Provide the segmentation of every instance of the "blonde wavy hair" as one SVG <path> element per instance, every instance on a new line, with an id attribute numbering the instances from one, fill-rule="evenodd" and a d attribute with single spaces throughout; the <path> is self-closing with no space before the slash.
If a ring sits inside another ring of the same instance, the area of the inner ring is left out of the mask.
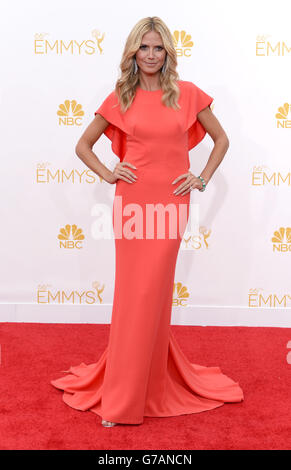
<path id="1" fill-rule="evenodd" d="M 121 111 L 124 112 L 131 106 L 136 93 L 136 89 L 139 84 L 139 67 L 136 75 L 134 72 L 134 61 L 135 55 L 141 44 L 143 35 L 148 32 L 153 30 L 160 34 L 162 39 L 163 45 L 166 51 L 164 73 L 160 72 L 160 81 L 163 92 L 162 101 L 166 106 L 176 109 L 180 108 L 178 102 L 180 90 L 176 82 L 180 79 L 176 70 L 177 64 L 177 56 L 171 32 L 164 22 L 158 16 L 142 18 L 133 28 L 127 38 L 120 65 L 121 75 L 117 81 L 115 87 L 115 92 L 118 97 Z"/>

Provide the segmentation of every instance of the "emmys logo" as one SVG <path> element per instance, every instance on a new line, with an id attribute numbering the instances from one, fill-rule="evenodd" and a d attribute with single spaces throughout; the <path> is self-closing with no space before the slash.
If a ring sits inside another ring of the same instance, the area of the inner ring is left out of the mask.
<path id="1" fill-rule="evenodd" d="M 264 170 L 264 168 L 269 168 L 265 165 L 260 165 L 262 166 L 254 166 L 252 172 L 252 177 L 251 184 L 254 186 L 263 186 L 268 184 L 274 186 L 278 186 L 286 183 L 289 187 L 291 183 L 291 173 L 289 172 L 283 176 L 280 172 L 273 172 L 268 174 Z"/>
<path id="2" fill-rule="evenodd" d="M 289 114 L 291 109 L 291 105 L 289 103 L 285 102 L 284 105 L 279 107 L 278 109 L 278 113 L 275 114 L 275 116 L 277 120 L 277 128 L 286 128 L 290 129 L 291 125 L 291 120 L 287 118 Z"/>
<path id="3" fill-rule="evenodd" d="M 104 38 L 105 34 L 101 34 L 96 28 L 91 32 L 93 39 L 84 39 L 79 42 L 75 39 L 67 41 L 57 39 L 51 41 L 45 37 L 49 35 L 49 33 L 36 33 L 34 36 L 34 54 L 45 54 L 54 53 L 60 55 L 66 53 L 78 55 L 84 54 L 91 55 L 98 53 L 103 54 L 103 49 L 101 48 L 101 44 Z"/>
<path id="4" fill-rule="evenodd" d="M 59 117 L 58 121 L 59 125 L 65 125 L 70 126 L 75 125 L 80 126 L 82 125 L 82 121 L 81 117 L 85 116 L 84 115 L 84 111 L 82 109 L 82 105 L 78 104 L 76 100 L 65 100 L 64 103 L 59 105 L 59 110 L 58 108 L 57 114 Z"/>
<path id="5" fill-rule="evenodd" d="M 190 57 L 191 55 L 191 47 L 192 49 L 194 43 L 191 39 L 191 35 L 186 33 L 183 29 L 182 31 L 175 30 L 172 36 L 174 44 L 177 54 L 177 56 L 181 56 Z"/>
<path id="6" fill-rule="evenodd" d="M 181 281 L 177 283 L 174 283 L 173 290 L 173 294 L 172 305 L 175 306 L 186 306 L 187 299 L 189 298 L 189 294 L 187 291 L 187 287 L 182 285 Z"/>
<path id="7" fill-rule="evenodd" d="M 271 240 L 273 243 L 273 251 L 286 252 L 291 251 L 291 227 L 283 228 L 285 227 L 280 227 L 279 230 L 274 232 L 274 235 Z"/>
<path id="8" fill-rule="evenodd" d="M 285 56 L 285 55 L 290 53 L 291 48 L 286 45 L 284 41 L 279 41 L 276 43 L 273 42 L 272 44 L 266 39 L 271 36 L 269 35 L 258 35 L 256 39 L 256 56 Z"/>
<path id="9" fill-rule="evenodd" d="M 54 303 L 61 304 L 67 303 L 74 304 L 102 304 L 103 300 L 101 296 L 104 290 L 105 285 L 101 285 L 99 281 L 92 282 L 92 286 L 94 290 L 90 289 L 82 291 L 73 290 L 68 292 L 61 290 L 54 291 L 51 289 L 51 285 L 48 284 L 38 285 L 37 290 L 37 303 L 42 304 L 50 304 Z"/>
<path id="10" fill-rule="evenodd" d="M 56 169 L 48 168 L 51 166 L 51 162 L 45 161 L 47 162 L 41 162 L 37 164 L 36 173 L 36 183 L 46 183 L 48 184 L 53 182 L 56 183 L 61 184 L 69 182 L 74 184 L 77 183 L 96 183 L 98 177 L 101 184 L 103 179 L 103 178 L 95 174 L 92 170 L 88 169 L 84 169 L 82 172 L 77 169 L 66 170 L 62 169 Z"/>
<path id="11" fill-rule="evenodd" d="M 261 288 L 250 288 L 248 296 L 248 307 L 256 308 L 265 307 L 274 308 L 283 307 L 285 308 L 289 306 L 291 298 L 290 294 L 279 295 L 275 294 L 263 295 L 260 291 L 264 290 Z"/>
<path id="12" fill-rule="evenodd" d="M 59 232 L 58 239 L 60 240 L 59 244 L 60 248 L 66 248 L 71 249 L 75 248 L 80 249 L 84 246 L 82 246 L 82 241 L 85 237 L 82 233 L 82 229 L 78 229 L 76 224 L 71 225 L 67 224 L 65 227 L 60 229 L 60 234 Z"/>

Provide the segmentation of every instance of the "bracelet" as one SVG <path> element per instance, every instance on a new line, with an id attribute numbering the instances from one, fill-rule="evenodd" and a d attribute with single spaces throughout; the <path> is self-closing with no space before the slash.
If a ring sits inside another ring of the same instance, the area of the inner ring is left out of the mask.
<path id="1" fill-rule="evenodd" d="M 205 191 L 206 188 L 206 184 L 203 178 L 204 177 L 198 176 L 202 182 L 203 187 L 200 189 L 198 190 L 201 192 Z"/>

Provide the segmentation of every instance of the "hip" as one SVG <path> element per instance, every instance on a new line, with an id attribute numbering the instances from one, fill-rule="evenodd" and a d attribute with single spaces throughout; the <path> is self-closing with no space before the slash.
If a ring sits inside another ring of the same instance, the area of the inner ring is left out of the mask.
<path id="1" fill-rule="evenodd" d="M 187 174 L 189 170 L 188 167 L 174 168 L 153 166 L 149 167 L 144 167 L 136 170 L 131 168 L 129 169 L 138 177 L 134 182 L 129 182 L 119 178 L 116 182 L 115 196 L 122 196 L 128 200 L 133 199 L 146 202 L 150 200 L 160 202 L 173 202 L 177 201 L 182 202 L 189 202 L 190 192 L 182 196 L 173 194 L 173 191 L 185 181 Z M 174 184 L 172 183 L 177 177 L 185 174 L 185 178 L 182 178 Z"/>

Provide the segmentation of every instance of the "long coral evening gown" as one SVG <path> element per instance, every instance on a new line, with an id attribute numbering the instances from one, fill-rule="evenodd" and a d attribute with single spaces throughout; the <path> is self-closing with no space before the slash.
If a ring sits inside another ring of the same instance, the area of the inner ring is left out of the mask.
<path id="1" fill-rule="evenodd" d="M 122 207 L 132 203 L 142 208 L 143 238 L 129 238 L 128 232 L 136 230 L 127 226 L 132 215 L 130 211 L 122 219 L 122 227 L 127 229 L 127 236 L 116 237 L 114 221 L 115 203 L 113 207 L 113 220 L 116 254 L 114 295 L 109 340 L 108 345 L 96 363 L 71 366 L 68 375 L 52 381 L 52 385 L 64 391 L 63 399 L 66 404 L 78 410 L 90 410 L 106 420 L 118 423 L 142 424 L 145 416 L 154 417 L 163 417 L 202 412 L 221 406 L 226 402 L 239 402 L 243 400 L 243 392 L 238 383 L 222 373 L 220 367 L 208 367 L 190 363 L 180 348 L 171 330 L 171 314 L 174 279 L 177 255 L 189 215 L 190 193 L 174 195 L 173 191 L 184 179 L 173 185 L 171 181 L 189 170 L 189 150 L 196 146 L 207 133 L 197 118 L 197 114 L 214 100 L 191 81 L 177 81 L 180 90 L 179 111 L 162 104 L 162 90 L 148 91 L 138 87 L 131 107 L 123 115 L 117 105 L 118 101 L 114 90 L 109 94 L 96 112 L 102 115 L 109 123 L 104 133 L 112 142 L 112 149 L 121 161 L 127 161 L 136 166 L 138 170 L 131 169 L 139 178 L 132 184 L 118 178 L 116 185 L 114 204 L 122 195 Z M 174 204 L 179 214 L 178 204 L 187 204 L 187 220 L 181 221 L 182 233 L 177 226 L 177 238 L 170 237 L 168 228 L 174 224 L 166 217 L 166 230 L 164 238 L 158 238 L 155 229 L 153 238 L 146 237 L 145 206 L 151 204 Z"/>

